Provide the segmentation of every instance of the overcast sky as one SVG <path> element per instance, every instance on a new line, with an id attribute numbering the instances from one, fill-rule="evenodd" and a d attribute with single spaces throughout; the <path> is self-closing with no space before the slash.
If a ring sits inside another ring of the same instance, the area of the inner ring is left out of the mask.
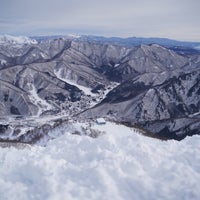
<path id="1" fill-rule="evenodd" d="M 70 33 L 99 35 L 104 36 L 111 36 L 130 37 L 134 36 L 141 37 L 164 37 L 181 40 L 200 41 L 200 0 L 0 0 L 0 34 L 27 35 L 39 35 L 66 34 Z"/>

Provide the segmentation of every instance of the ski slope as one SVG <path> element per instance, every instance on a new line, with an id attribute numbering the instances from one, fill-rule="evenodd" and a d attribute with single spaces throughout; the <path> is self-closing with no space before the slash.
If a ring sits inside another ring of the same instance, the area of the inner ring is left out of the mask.
<path id="1" fill-rule="evenodd" d="M 193 199 L 200 199 L 200 156 L 199 152 L 200 146 L 200 140 L 199 136 L 188 137 L 184 140 L 180 142 L 174 141 L 162 141 L 142 136 L 131 129 L 124 126 L 108 122 L 104 125 L 91 124 L 91 129 L 97 129 L 103 133 L 101 136 L 95 139 L 85 136 L 73 135 L 68 132 L 61 136 L 49 142 L 46 147 L 40 146 L 34 146 L 23 149 L 17 149 L 13 147 L 7 148 L 1 148 L 0 155 L 0 199 L 25 200 L 30 199 L 39 200 L 43 199 L 56 200 L 86 200 L 90 199 L 107 200 L 113 199 L 118 200 L 127 200 L 140 199 L 144 200 L 167 199 Z"/>

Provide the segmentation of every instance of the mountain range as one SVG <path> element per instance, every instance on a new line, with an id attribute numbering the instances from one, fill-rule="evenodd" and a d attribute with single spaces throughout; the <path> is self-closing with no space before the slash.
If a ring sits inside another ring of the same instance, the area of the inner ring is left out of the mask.
<path id="1" fill-rule="evenodd" d="M 200 134 L 200 53 L 199 49 L 200 43 L 190 42 L 181 42 L 167 39 L 153 38 L 107 38 L 92 36 L 82 36 L 78 37 L 68 36 L 24 37 L 2 36 L 0 40 L 0 111 L 1 124 L 0 127 L 1 139 L 10 139 L 4 136 L 10 134 L 10 125 L 2 122 L 9 117 L 19 117 L 26 118 L 34 116 L 39 118 L 43 116 L 60 116 L 63 112 L 68 118 L 79 119 L 95 119 L 99 117 L 104 117 L 114 121 L 138 128 L 144 131 L 147 135 L 164 139 L 175 139 L 180 140 L 189 135 Z M 17 125 L 11 135 L 20 140 L 22 133 Z"/>

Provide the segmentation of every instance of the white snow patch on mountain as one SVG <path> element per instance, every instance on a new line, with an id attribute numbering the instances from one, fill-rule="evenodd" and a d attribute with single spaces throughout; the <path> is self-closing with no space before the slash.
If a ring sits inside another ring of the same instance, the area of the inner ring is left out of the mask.
<path id="1" fill-rule="evenodd" d="M 46 58 L 47 56 L 43 53 L 41 52 L 40 54 L 42 58 Z"/>
<path id="2" fill-rule="evenodd" d="M 29 91 L 29 97 L 33 104 L 37 105 L 37 106 L 39 109 L 37 115 L 37 116 L 41 116 L 39 115 L 41 114 L 45 111 L 50 110 L 53 108 L 52 105 L 51 105 L 41 98 L 39 96 L 34 85 L 32 84 L 28 86 L 32 89 L 30 90 Z"/>
<path id="3" fill-rule="evenodd" d="M 79 84 L 74 81 L 67 78 L 63 78 L 61 75 L 61 71 L 63 70 L 58 70 L 56 71 L 55 69 L 54 73 L 56 76 L 56 77 L 65 82 L 71 85 L 75 86 L 81 90 L 87 95 L 95 96 L 97 95 L 91 92 L 91 88 L 86 87 Z"/>
<path id="4" fill-rule="evenodd" d="M 0 44 L 16 44 L 20 45 L 25 44 L 37 44 L 37 41 L 28 37 L 24 36 L 17 36 L 5 35 L 1 35 L 0 38 Z"/>
<path id="5" fill-rule="evenodd" d="M 69 34 L 66 36 L 73 38 L 80 38 L 81 36 L 77 34 Z"/>
<path id="6" fill-rule="evenodd" d="M 7 61 L 3 59 L 0 59 L 1 66 L 2 65 L 6 65 L 7 63 Z"/>
<path id="7" fill-rule="evenodd" d="M 31 199 L 49 199 L 54 200 L 65 199 L 70 200 L 79 199 L 84 200 L 93 199 L 106 200 L 110 199 L 121 200 L 127 200 L 140 199 L 144 200 L 159 199 L 200 199 L 200 154 L 199 156 L 200 143 L 199 136 L 189 137 L 180 142 L 171 140 L 166 142 L 146 137 L 136 133 L 131 129 L 124 126 L 108 122 L 104 125 L 92 125 L 92 128 L 106 132 L 107 133 L 95 139 L 85 136 L 72 135 L 66 131 L 66 134 L 54 140 L 50 141 L 46 147 L 36 146 L 27 149 L 5 148 L 1 149 L 0 154 L 0 199 L 16 199 L 20 200 Z"/>

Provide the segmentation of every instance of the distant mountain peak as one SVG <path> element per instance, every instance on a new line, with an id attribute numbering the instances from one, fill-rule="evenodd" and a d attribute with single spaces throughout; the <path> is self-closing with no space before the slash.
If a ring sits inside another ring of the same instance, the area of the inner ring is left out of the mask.
<path id="1" fill-rule="evenodd" d="M 37 44 L 37 41 L 34 39 L 32 39 L 26 36 L 18 36 L 4 35 L 0 35 L 0 44 L 14 44 L 18 45 L 27 44 Z"/>

